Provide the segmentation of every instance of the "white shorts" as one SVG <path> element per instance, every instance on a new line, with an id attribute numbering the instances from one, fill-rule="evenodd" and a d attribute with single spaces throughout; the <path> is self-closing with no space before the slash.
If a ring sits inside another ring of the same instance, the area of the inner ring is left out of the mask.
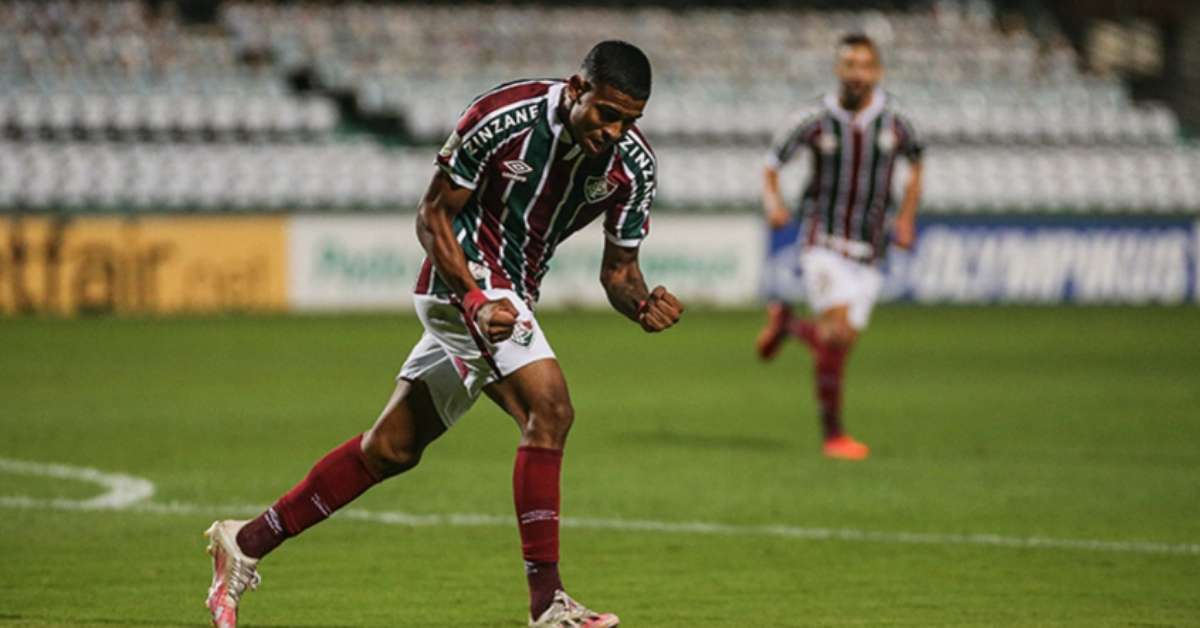
<path id="1" fill-rule="evenodd" d="M 865 328 L 882 286 L 882 276 L 879 270 L 872 265 L 855 261 L 824 247 L 810 246 L 800 255 L 807 298 L 810 308 L 818 314 L 834 307 L 849 306 L 849 323 L 858 331 Z"/>
<path id="2" fill-rule="evenodd" d="M 489 343 L 478 331 L 473 322 L 468 327 L 463 310 L 445 298 L 421 295 L 414 295 L 415 310 L 425 329 L 424 334 L 412 350 L 400 371 L 398 378 L 423 381 L 428 387 L 443 423 L 449 428 L 471 407 L 484 387 L 530 363 L 556 357 L 531 310 L 512 290 L 493 289 L 484 291 L 489 300 L 507 298 L 518 311 L 517 323 L 511 338 L 496 344 Z"/>

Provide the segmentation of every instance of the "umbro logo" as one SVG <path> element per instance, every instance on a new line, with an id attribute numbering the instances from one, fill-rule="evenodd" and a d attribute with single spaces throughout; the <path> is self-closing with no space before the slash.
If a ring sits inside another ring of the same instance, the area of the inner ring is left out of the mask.
<path id="1" fill-rule="evenodd" d="M 533 172 L 533 167 L 521 160 L 514 159 L 501 163 L 505 171 L 501 173 L 501 176 L 518 182 L 525 182 L 529 174 Z"/>

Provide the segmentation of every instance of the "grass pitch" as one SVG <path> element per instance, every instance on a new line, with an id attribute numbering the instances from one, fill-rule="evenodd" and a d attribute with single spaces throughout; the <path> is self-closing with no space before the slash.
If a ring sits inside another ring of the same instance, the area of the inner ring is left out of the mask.
<path id="1" fill-rule="evenodd" d="M 1198 626 L 1200 620 L 1200 312 L 1194 309 L 976 309 L 889 307 L 881 309 L 848 366 L 847 413 L 849 430 L 874 448 L 866 463 L 838 463 L 820 458 L 807 353 L 792 343 L 772 365 L 758 364 L 751 349 L 761 313 L 689 312 L 680 328 L 650 337 L 613 313 L 546 313 L 541 319 L 567 373 L 578 416 L 565 461 L 564 507 L 563 574 L 572 594 L 595 608 L 616 611 L 630 627 L 870 626 Z M 84 500 L 102 490 L 88 483 L 0 471 L 0 626 L 204 626 L 208 567 L 201 533 L 212 519 L 267 504 L 297 481 L 323 452 L 370 425 L 391 390 L 393 376 L 421 331 L 414 317 L 378 316 L 0 322 L 0 460 L 66 464 L 146 478 L 156 486 L 150 504 L 112 511 L 50 509 L 47 500 Z M 243 603 L 243 626 L 523 626 L 526 597 L 510 495 L 511 464 L 517 436 L 511 421 L 485 401 L 431 449 L 417 470 L 377 487 L 351 506 L 359 517 L 339 516 L 289 542 L 262 564 L 264 584 Z"/>

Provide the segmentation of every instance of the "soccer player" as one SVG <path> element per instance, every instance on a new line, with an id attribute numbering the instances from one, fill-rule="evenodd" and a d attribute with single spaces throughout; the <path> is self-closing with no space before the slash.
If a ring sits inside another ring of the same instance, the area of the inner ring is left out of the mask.
<path id="1" fill-rule="evenodd" d="M 415 310 L 426 331 L 401 367 L 394 392 L 372 428 L 333 449 L 315 464 L 307 476 L 258 517 L 249 521 L 216 521 L 208 530 L 214 573 L 207 601 L 216 627 L 234 627 L 243 590 L 257 587 L 257 563 L 285 540 L 322 521 L 375 484 L 416 467 L 425 448 L 454 424 L 483 392 L 515 419 L 521 434 L 512 477 L 514 499 L 530 594 L 530 626 L 604 628 L 619 625 L 615 614 L 591 612 L 566 594 L 558 572 L 560 479 L 563 451 L 574 413 L 563 372 L 533 312 L 541 281 L 557 244 L 601 215 L 606 236 L 600 279 L 612 306 L 647 332 L 659 332 L 676 324 L 684 308 L 663 286 L 648 290 L 638 264 L 638 247 L 649 231 L 649 212 L 656 188 L 656 160 L 637 124 L 651 91 L 651 65 L 635 45 L 605 40 L 589 51 L 579 72 L 566 80 L 522 80 L 502 85 L 472 101 L 436 158 L 437 170 L 418 208 L 417 237 L 428 255 L 416 281 Z"/>
<path id="2" fill-rule="evenodd" d="M 910 248 L 915 240 L 915 219 L 921 188 L 923 146 L 915 134 L 912 124 L 894 110 L 887 94 L 877 86 L 883 74 L 880 52 L 873 41 L 861 34 L 843 36 L 837 48 L 835 70 L 840 89 L 823 97 L 819 110 L 788 132 L 769 152 L 763 178 L 764 208 L 770 228 L 779 229 L 792 219 L 780 192 L 778 170 L 802 149 L 810 152 L 812 169 L 799 206 L 804 247 L 801 258 L 805 290 L 813 318 L 793 318 L 791 305 L 781 301 L 768 305 L 768 319 L 755 344 L 761 359 L 772 360 L 789 334 L 803 340 L 814 357 L 816 392 L 824 435 L 823 454 L 836 459 L 859 460 L 868 457 L 869 447 L 845 434 L 842 423 L 842 388 L 845 362 L 860 333 L 865 327 L 883 281 L 877 266 L 887 249 L 889 226 L 894 230 L 894 241 L 899 247 Z M 907 158 L 911 170 L 897 214 L 892 189 L 892 176 L 897 157 Z"/>

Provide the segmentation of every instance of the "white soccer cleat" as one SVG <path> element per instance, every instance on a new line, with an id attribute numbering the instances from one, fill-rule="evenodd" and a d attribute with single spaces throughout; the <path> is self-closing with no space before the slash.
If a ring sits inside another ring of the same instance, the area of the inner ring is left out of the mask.
<path id="1" fill-rule="evenodd" d="M 211 612 L 213 625 L 217 628 L 235 628 L 237 624 L 237 611 L 241 596 L 247 588 L 252 590 L 256 589 L 261 580 L 256 568 L 258 560 L 245 555 L 238 546 L 236 540 L 237 533 L 248 521 L 223 520 L 214 522 L 204 534 L 210 540 L 206 551 L 213 557 L 213 577 L 206 601 L 206 605 Z"/>
<path id="2" fill-rule="evenodd" d="M 529 624 L 530 628 L 613 628 L 619 625 L 619 619 L 615 614 L 607 613 L 597 613 L 586 608 L 572 599 L 563 591 L 559 590 L 555 594 L 552 603 L 537 620 L 531 620 Z"/>

